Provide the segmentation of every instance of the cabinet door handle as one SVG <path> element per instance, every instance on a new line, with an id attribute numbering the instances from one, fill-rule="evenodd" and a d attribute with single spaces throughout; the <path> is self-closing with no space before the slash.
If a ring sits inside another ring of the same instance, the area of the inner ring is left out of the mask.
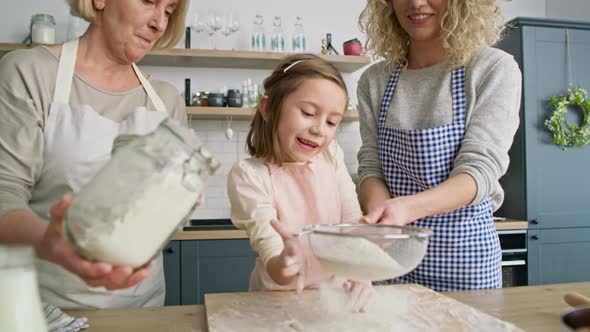
<path id="1" fill-rule="evenodd" d="M 536 235 L 532 235 L 531 238 L 533 240 L 537 240 L 540 238 Z"/>
<path id="2" fill-rule="evenodd" d="M 530 222 L 535 225 L 539 224 L 538 220 L 536 219 L 532 219 Z"/>
<path id="3" fill-rule="evenodd" d="M 166 250 L 166 253 L 169 254 L 173 254 L 175 251 L 172 247 L 168 247 Z"/>

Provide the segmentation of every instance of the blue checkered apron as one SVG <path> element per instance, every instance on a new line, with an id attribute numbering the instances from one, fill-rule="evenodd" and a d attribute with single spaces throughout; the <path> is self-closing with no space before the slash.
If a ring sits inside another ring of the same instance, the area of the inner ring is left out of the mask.
<path id="1" fill-rule="evenodd" d="M 443 214 L 416 220 L 411 225 L 427 228 L 433 231 L 424 260 L 415 270 L 404 276 L 387 281 L 387 283 L 417 283 L 438 291 L 496 288 L 501 287 L 501 252 L 499 241 L 493 221 L 491 199 L 489 198 L 479 204 L 471 205 Z M 452 70 L 452 97 L 453 119 L 451 124 L 433 128 L 421 129 L 409 129 L 391 128 L 386 126 L 386 118 L 390 103 L 402 68 L 398 65 L 390 77 L 382 100 L 378 124 L 379 157 L 390 193 L 394 197 L 415 194 L 436 186 L 447 179 L 451 171 L 464 135 L 466 102 L 465 91 L 465 67 Z"/>

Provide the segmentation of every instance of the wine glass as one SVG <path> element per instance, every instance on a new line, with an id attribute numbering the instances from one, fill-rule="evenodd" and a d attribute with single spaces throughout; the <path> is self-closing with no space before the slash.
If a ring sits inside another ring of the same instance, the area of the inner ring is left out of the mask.
<path id="1" fill-rule="evenodd" d="M 231 28 L 233 33 L 237 32 L 240 28 L 239 16 L 237 12 L 233 11 L 231 13 Z"/>
<path id="2" fill-rule="evenodd" d="M 236 34 L 240 29 L 240 25 L 239 16 L 236 11 L 232 11 L 231 18 L 231 30 L 235 37 Z M 234 49 L 235 43 L 235 39 L 234 37 L 234 42 L 232 42 L 232 49 Z"/>
<path id="3" fill-rule="evenodd" d="M 224 13 L 222 26 L 220 30 L 221 34 L 225 37 L 224 39 L 225 43 L 223 43 L 228 45 L 227 49 L 232 49 L 231 36 L 233 32 L 232 28 L 233 20 L 232 12 L 230 11 Z"/>
<path id="4" fill-rule="evenodd" d="M 215 49 L 216 48 L 215 37 L 216 32 L 221 29 L 223 25 L 221 16 L 218 11 L 210 9 L 208 13 L 208 17 L 207 19 L 206 26 L 209 28 L 208 33 L 211 39 L 212 44 L 212 48 Z"/>
<path id="5" fill-rule="evenodd" d="M 197 48 L 200 48 L 199 37 L 201 33 L 205 31 L 207 27 L 206 24 L 204 15 L 200 12 L 199 11 L 195 11 L 195 12 L 192 19 L 191 26 L 190 26 L 193 31 L 197 33 Z"/>

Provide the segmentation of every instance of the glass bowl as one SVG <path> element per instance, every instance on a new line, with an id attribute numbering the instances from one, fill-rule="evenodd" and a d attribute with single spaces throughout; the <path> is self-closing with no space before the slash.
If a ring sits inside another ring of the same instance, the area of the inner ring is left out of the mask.
<path id="1" fill-rule="evenodd" d="M 429 237 L 433 234 L 430 230 L 416 227 L 373 224 L 320 224 L 305 227 L 300 235 L 307 235 L 313 253 L 319 261 L 323 269 L 332 274 L 354 280 L 376 281 L 395 278 L 406 274 L 417 267 L 426 253 Z"/>

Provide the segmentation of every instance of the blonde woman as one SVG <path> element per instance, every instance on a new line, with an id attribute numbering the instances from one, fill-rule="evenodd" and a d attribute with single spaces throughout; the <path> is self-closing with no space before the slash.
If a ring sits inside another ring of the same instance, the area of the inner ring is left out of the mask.
<path id="1" fill-rule="evenodd" d="M 113 140 L 119 133 L 139 134 L 151 131 L 164 117 L 170 116 L 186 124 L 186 117 L 182 100 L 173 85 L 152 78 L 146 79 L 134 64 L 153 48 L 173 47 L 182 35 L 188 0 L 67 0 L 73 12 L 91 23 L 81 39 L 69 41 L 62 45 L 19 50 L 6 55 L 0 61 L 0 199 L 0 242 L 33 245 L 39 260 L 37 267 L 42 301 L 61 308 L 149 306 L 163 305 L 165 292 L 162 257 L 158 256 L 150 266 L 135 271 L 128 267 L 87 261 L 75 253 L 63 234 L 62 218 L 71 202 L 71 196 L 62 197 L 68 193 L 79 191 L 109 159 Z"/>
<path id="2" fill-rule="evenodd" d="M 502 18 L 495 0 L 369 0 L 359 19 L 360 28 L 368 35 L 367 47 L 385 60 L 374 65 L 364 72 L 358 84 L 362 146 L 358 154 L 361 186 L 361 201 L 367 212 L 363 222 L 402 225 L 413 225 L 431 229 L 434 233 L 422 264 L 409 274 L 389 282 L 397 283 L 418 283 L 439 291 L 501 287 L 501 250 L 491 215 L 503 202 L 503 192 L 498 180 L 506 171 L 509 161 L 508 152 L 518 125 L 521 90 L 521 73 L 512 56 L 491 47 L 499 38 L 502 30 Z"/>

